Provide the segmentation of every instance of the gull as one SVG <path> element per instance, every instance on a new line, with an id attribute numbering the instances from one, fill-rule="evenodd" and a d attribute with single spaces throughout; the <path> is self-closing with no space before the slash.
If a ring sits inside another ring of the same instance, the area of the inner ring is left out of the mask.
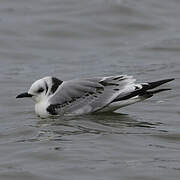
<path id="1" fill-rule="evenodd" d="M 154 88 L 171 81 L 175 78 L 161 80 L 153 82 L 139 83 L 135 83 L 136 79 L 133 78 L 133 76 L 123 75 L 115 75 L 117 76 L 99 77 L 90 78 L 67 80 L 69 81 L 63 81 L 55 77 L 48 76 L 38 80 L 33 83 L 28 91 L 19 95 L 15 98 L 23 98 L 28 97 L 32 98 L 35 102 L 35 110 L 36 114 L 42 118 L 52 116 L 77 115 L 104 112 L 112 112 L 129 105 L 138 102 L 142 101 L 151 97 L 155 94 L 164 91 L 171 90 L 167 88 L 155 89 Z"/>

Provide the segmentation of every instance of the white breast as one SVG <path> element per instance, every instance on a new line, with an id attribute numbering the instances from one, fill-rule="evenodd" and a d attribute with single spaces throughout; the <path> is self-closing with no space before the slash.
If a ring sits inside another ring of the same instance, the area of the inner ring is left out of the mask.
<path id="1" fill-rule="evenodd" d="M 46 109 L 47 109 L 47 108 L 49 105 L 48 101 L 41 101 L 35 104 L 35 111 L 37 115 L 43 118 L 45 118 L 49 116 L 49 114 Z"/>

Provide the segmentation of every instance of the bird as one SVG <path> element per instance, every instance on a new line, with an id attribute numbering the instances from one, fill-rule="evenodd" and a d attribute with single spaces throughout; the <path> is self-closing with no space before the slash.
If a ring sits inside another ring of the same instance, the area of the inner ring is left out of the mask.
<path id="1" fill-rule="evenodd" d="M 102 77 L 82 78 L 63 81 L 55 77 L 47 76 L 34 82 L 31 86 L 28 92 L 23 93 L 19 94 L 16 98 L 32 98 L 35 102 L 35 112 L 39 117 L 44 118 L 55 116 L 77 115 L 107 112 L 113 112 L 121 108 L 137 102 L 143 101 L 147 99 L 160 92 L 170 90 L 169 88 L 153 89 L 170 81 L 174 80 L 174 78 L 169 79 L 165 79 L 152 82 L 139 83 L 135 83 L 136 79 L 132 76 L 126 75 L 116 75 L 112 76 Z"/>

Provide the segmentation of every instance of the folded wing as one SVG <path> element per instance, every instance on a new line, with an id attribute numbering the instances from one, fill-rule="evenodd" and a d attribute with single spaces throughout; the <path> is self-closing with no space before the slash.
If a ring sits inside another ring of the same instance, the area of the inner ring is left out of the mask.
<path id="1" fill-rule="evenodd" d="M 120 75 L 118 76 L 114 76 L 94 78 L 84 79 L 80 79 L 68 81 L 64 81 L 59 87 L 55 93 L 49 100 L 49 101 L 51 105 L 46 109 L 52 114 L 81 114 L 95 112 L 100 110 L 107 106 L 114 100 L 118 97 L 121 97 L 126 96 L 136 88 L 134 83 L 135 81 L 132 76 Z"/>

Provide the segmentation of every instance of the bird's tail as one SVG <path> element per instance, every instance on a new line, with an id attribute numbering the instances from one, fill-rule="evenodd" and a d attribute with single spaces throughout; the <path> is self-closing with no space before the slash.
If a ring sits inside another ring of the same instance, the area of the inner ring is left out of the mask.
<path id="1" fill-rule="evenodd" d="M 153 89 L 161 85 L 171 81 L 175 79 L 173 78 L 170 79 L 166 79 L 158 81 L 146 83 L 142 83 L 141 86 L 142 84 L 142 88 L 140 89 L 138 89 L 132 92 L 126 96 L 125 96 L 118 98 L 115 99 L 114 102 L 125 100 L 132 98 L 136 96 L 139 96 L 144 98 L 145 99 L 152 97 L 155 94 L 163 91 L 172 90 L 168 88 L 154 90 L 150 90 Z"/>
<path id="2" fill-rule="evenodd" d="M 173 78 L 171 79 L 166 79 L 158 81 L 146 83 L 141 83 L 142 87 L 141 89 L 137 89 L 129 94 L 125 96 L 117 98 L 111 102 L 111 103 L 104 111 L 103 109 L 104 113 L 106 111 L 114 111 L 122 107 L 124 107 L 134 103 L 142 101 L 151 97 L 155 94 L 161 92 L 169 90 L 172 90 L 168 88 L 154 89 L 155 88 L 161 86 L 161 85 L 174 80 Z"/>

